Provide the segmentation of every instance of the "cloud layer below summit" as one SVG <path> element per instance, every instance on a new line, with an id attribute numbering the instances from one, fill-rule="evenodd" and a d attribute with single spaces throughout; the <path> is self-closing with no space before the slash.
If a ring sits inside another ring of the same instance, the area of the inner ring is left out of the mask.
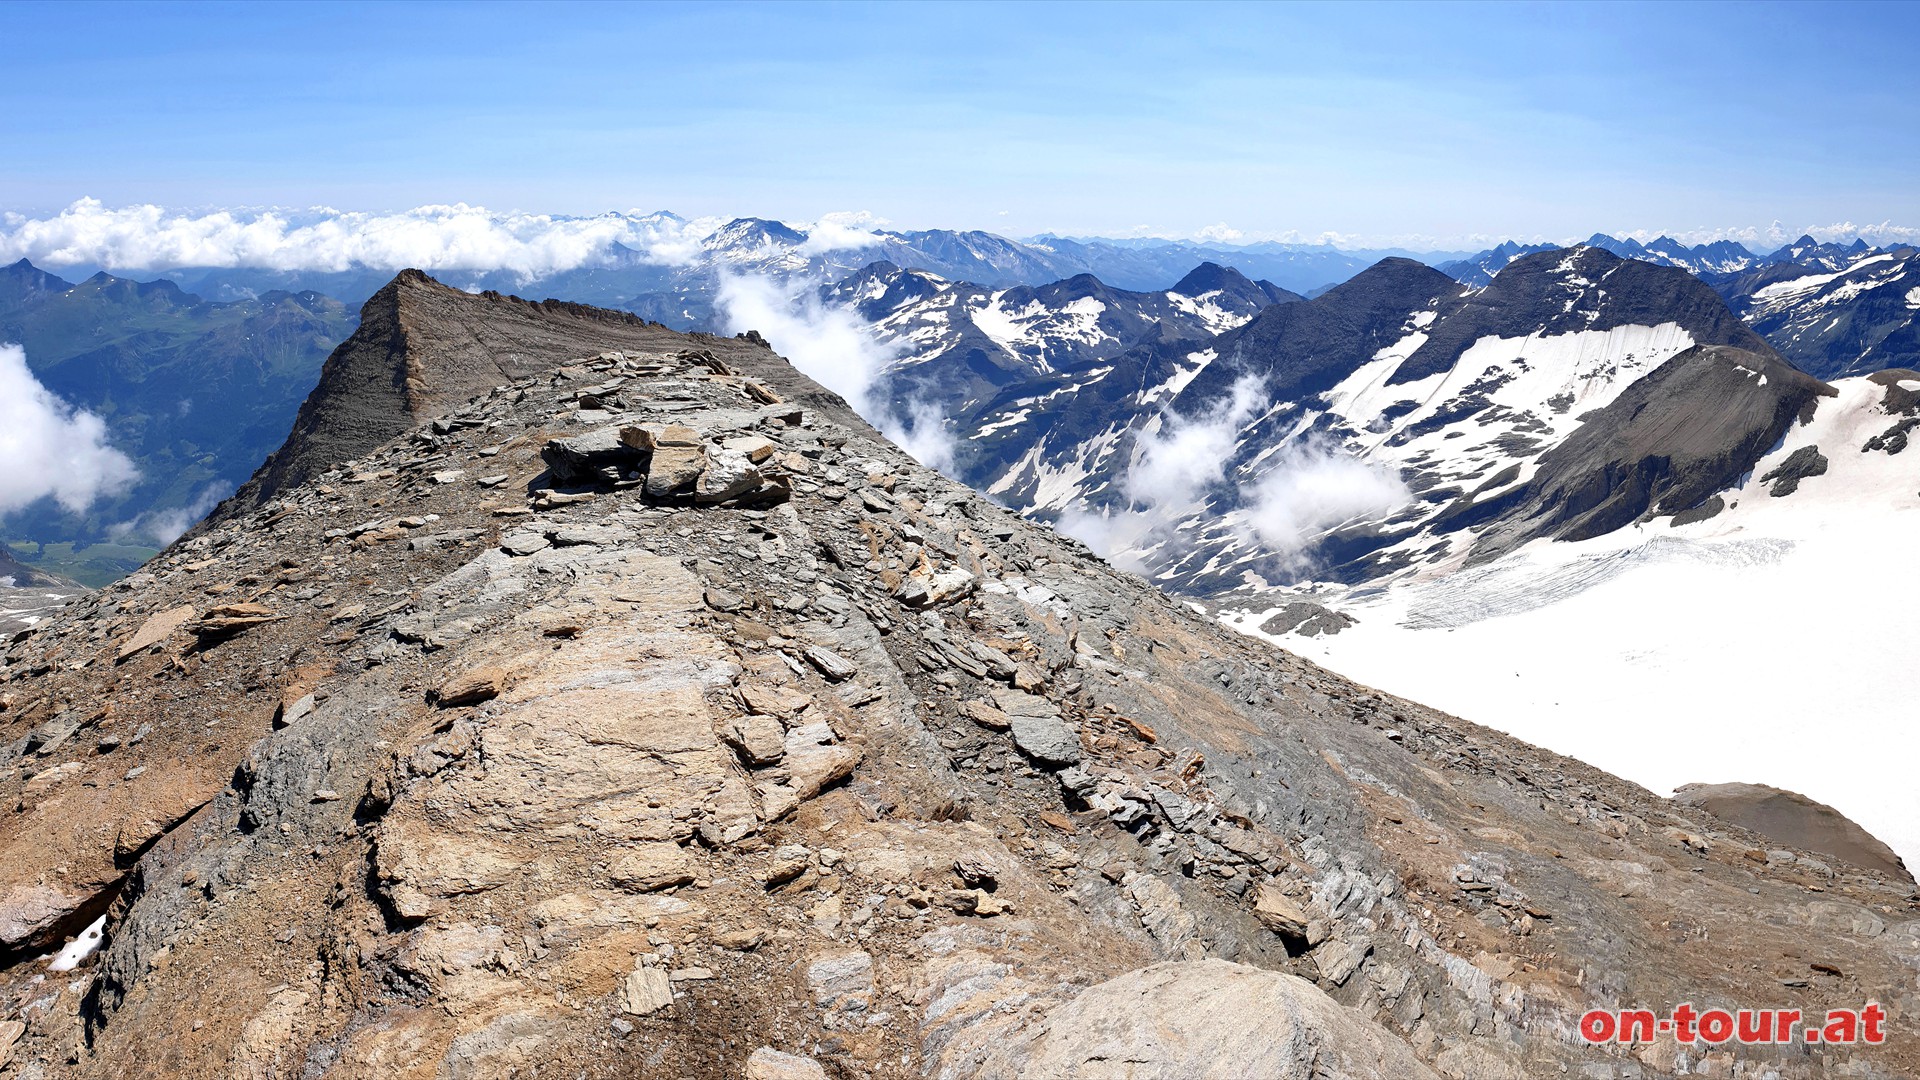
<path id="1" fill-rule="evenodd" d="M 330 209 L 174 211 L 150 204 L 114 208 L 90 198 L 78 200 L 57 214 L 36 217 L 14 213 L 0 214 L 0 261 L 28 260 L 54 270 L 74 265 L 143 272 L 186 267 L 253 267 L 279 270 L 340 271 L 361 267 L 385 270 L 408 268 L 506 271 L 530 278 L 608 263 L 624 246 L 641 262 L 670 266 L 692 263 L 703 253 L 702 241 L 725 222 L 718 218 L 680 219 L 671 215 L 633 211 L 582 217 L 494 211 L 464 204 L 424 206 L 393 213 L 344 212 Z M 872 243 L 876 220 L 864 213 L 835 213 L 800 226 L 809 236 L 801 251 L 811 254 Z"/>
<path id="2" fill-rule="evenodd" d="M 608 265 L 618 257 L 661 266 L 686 266 L 702 258 L 705 241 L 726 219 L 628 211 L 582 217 L 493 210 L 460 203 L 377 213 L 333 210 L 239 209 L 180 211 L 149 204 L 114 207 L 85 197 L 52 214 L 0 213 L 0 263 L 24 259 L 54 271 L 72 267 L 151 272 L 186 267 L 245 267 L 292 271 L 343 271 L 357 268 L 503 271 L 530 279 L 571 270 Z M 1506 236 L 1493 233 L 1464 236 L 1370 236 L 1245 229 L 1222 223 L 1184 234 L 1143 225 L 1115 231 L 1117 235 L 1229 245 L 1263 242 L 1329 244 L 1344 248 L 1469 249 L 1505 240 L 1572 242 L 1585 237 Z M 1691 244 L 1729 238 L 1765 252 L 1808 233 L 1820 240 L 1866 239 L 1872 245 L 1920 243 L 1920 227 L 1846 222 L 1792 229 L 1777 220 L 1766 226 L 1665 229 L 1664 234 Z M 836 212 L 793 225 L 808 235 L 798 252 L 808 256 L 871 246 L 884 222 L 867 212 Z M 1623 229 L 1613 235 L 1647 241 L 1663 234 L 1663 230 Z"/>

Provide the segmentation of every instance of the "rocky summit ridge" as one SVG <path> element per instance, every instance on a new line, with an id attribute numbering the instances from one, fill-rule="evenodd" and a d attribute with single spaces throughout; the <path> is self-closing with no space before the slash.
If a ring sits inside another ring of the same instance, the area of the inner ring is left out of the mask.
<path id="1" fill-rule="evenodd" d="M 9 644 L 0 700 L 0 1076 L 414 1077 L 1377 1076 L 1914 1075 L 1920 929 L 1909 882 L 1780 845 L 1576 762 L 1352 682 L 1224 627 L 906 457 L 755 339 L 716 339 L 499 296 L 470 296 L 403 274 L 406 332 L 380 365 L 342 348 L 308 406 L 381 418 L 342 443 L 297 427 L 282 469 L 131 578 L 76 602 Z M 1895 1039 L 1885 1047 L 1584 1046 L 1575 1024 L 1587 1007 L 1853 1006 L 1882 1001 Z"/>

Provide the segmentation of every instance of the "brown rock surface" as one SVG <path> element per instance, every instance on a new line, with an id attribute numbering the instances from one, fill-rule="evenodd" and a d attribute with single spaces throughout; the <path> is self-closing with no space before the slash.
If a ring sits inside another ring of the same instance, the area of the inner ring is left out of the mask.
<path id="1" fill-rule="evenodd" d="M 1912 873 L 1892 849 L 1832 807 L 1791 791 L 1757 783 L 1689 784 L 1675 791 L 1675 802 L 1704 809 L 1721 820 L 1747 829 L 1776 843 L 1827 856 L 1898 879 L 1913 881 Z"/>
<path id="2" fill-rule="evenodd" d="M 1637 1049 L 1584 1046 L 1574 1024 L 1587 1007 L 1713 1002 L 1819 1009 L 1882 1001 L 1893 1037 L 1885 1047 L 1724 1046 L 1683 1055 L 1692 1074 L 1914 1076 L 1920 925 L 1907 882 L 1852 865 L 1751 858 L 1752 834 L 1573 761 L 1360 685 L 1228 630 L 909 460 L 754 342 L 691 338 L 571 308 L 468 296 L 405 278 L 384 380 L 361 354 L 337 355 L 318 395 L 331 409 L 406 387 L 401 406 L 334 459 L 296 432 L 286 468 L 123 583 L 76 601 L 4 652 L 0 772 L 0 1025 L 21 1023 L 9 1068 L 41 1080 L 249 1075 L 723 1077 L 816 1065 L 830 1077 L 987 1076 L 1093 1068 L 1111 1046 L 1147 1076 L 1242 1068 L 1326 1075 L 1616 1076 L 1678 1073 L 1683 1057 L 1670 1040 Z M 788 487 L 767 505 L 655 501 L 630 477 L 550 494 L 544 446 L 607 425 L 687 425 L 704 447 L 761 437 Z M 210 584 L 281 616 L 184 652 L 118 650 L 154 614 L 207 603 Z M 500 350 L 477 388 L 412 387 L 436 351 Z M 492 699 L 439 709 L 428 691 L 489 666 L 517 673 Z M 50 973 L 40 955 L 104 914 L 104 945 L 72 972 Z M 271 720 L 291 671 L 321 671 L 307 715 L 277 730 Z M 900 585 L 958 570 L 974 584 L 939 603 L 910 606 Z M 434 479 L 451 471 L 513 478 L 494 488 Z M 1275 1021 L 1265 1042 L 1245 1037 L 1251 1009 Z"/>
<path id="3" fill-rule="evenodd" d="M 116 656 L 116 661 L 122 662 L 164 640 L 176 630 L 186 625 L 196 617 L 196 610 L 190 605 L 182 605 L 153 615 L 144 620 L 138 629 L 120 648 Z"/>

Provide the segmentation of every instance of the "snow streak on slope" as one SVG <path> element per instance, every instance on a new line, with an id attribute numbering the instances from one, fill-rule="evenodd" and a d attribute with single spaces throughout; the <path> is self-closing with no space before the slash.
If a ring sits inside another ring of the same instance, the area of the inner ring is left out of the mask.
<path id="1" fill-rule="evenodd" d="M 1815 291 L 1841 277 L 1848 277 L 1856 279 L 1851 283 L 1857 288 L 1862 280 L 1856 276 L 1861 271 L 1875 265 L 1892 261 L 1893 255 L 1880 254 L 1860 260 L 1846 269 L 1829 273 L 1806 276 L 1775 283 L 1764 287 L 1754 293 L 1753 298 L 1758 304 L 1764 306 L 1769 302 L 1800 296 Z"/>
<path id="2" fill-rule="evenodd" d="M 1485 337 L 1474 343 L 1450 370 L 1411 384 L 1387 384 L 1401 360 L 1426 339 L 1420 330 L 1350 376 L 1325 397 L 1327 412 L 1357 434 L 1353 446 L 1362 457 L 1425 471 L 1443 481 L 1460 482 L 1490 475 L 1492 470 L 1518 465 L 1522 470 L 1508 483 L 1525 481 L 1537 450 L 1556 442 L 1578 425 L 1581 414 L 1607 405 L 1631 383 L 1694 344 L 1692 337 L 1675 323 L 1651 327 L 1632 325 L 1607 330 L 1518 338 Z"/>
<path id="3" fill-rule="evenodd" d="M 1811 423 L 1796 426 L 1740 488 L 1725 494 L 1722 514 L 1675 528 L 1665 518 L 1579 543 L 1536 542 L 1488 565 L 1445 573 L 1426 568 L 1340 600 L 1338 589 L 1317 596 L 1360 620 L 1336 637 L 1286 637 L 1282 643 L 1353 677 L 1576 756 L 1661 791 L 1689 782 L 1755 781 L 1791 788 L 1836 806 L 1920 866 L 1920 792 L 1910 777 L 1913 712 L 1910 671 L 1920 637 L 1909 567 L 1920 542 L 1920 471 L 1907 455 L 1860 449 L 1896 422 L 1885 409 L 1889 385 L 1859 377 L 1838 382 L 1839 398 L 1822 401 Z M 1766 476 L 1808 447 L 1818 447 L 1827 465 L 1783 496 Z M 1229 612 L 1228 623 L 1251 633 L 1278 608 Z"/>

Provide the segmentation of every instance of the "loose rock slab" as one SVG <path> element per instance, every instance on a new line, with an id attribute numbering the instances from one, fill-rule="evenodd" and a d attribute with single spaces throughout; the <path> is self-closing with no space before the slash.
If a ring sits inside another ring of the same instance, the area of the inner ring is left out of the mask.
<path id="1" fill-rule="evenodd" d="M 115 662 L 122 662 L 163 640 L 174 631 L 194 619 L 196 612 L 192 606 L 180 606 L 153 615 L 146 619 L 133 636 L 119 649 Z"/>
<path id="2" fill-rule="evenodd" d="M 622 992 L 622 1008 L 627 1014 L 643 1016 L 652 1014 L 672 1005 L 672 991 L 669 973 L 665 969 L 644 967 L 635 970 L 626 977 Z"/>
<path id="3" fill-rule="evenodd" d="M 760 1047 L 749 1057 L 745 1072 L 746 1080 L 827 1080 L 824 1068 L 813 1058 L 779 1051 L 766 1047 Z"/>
<path id="4" fill-rule="evenodd" d="M 1260 1077 L 1264 1080 L 1438 1080 L 1397 1036 L 1340 1005 L 1310 983 L 1292 975 L 1211 959 L 1157 964 L 1096 985 L 988 1050 L 978 1075 L 1021 1075 L 1080 1080 L 1116 1076 L 1115 1062 L 1125 1062 L 1128 1080 L 1184 1080 L 1195 1077 Z"/>

